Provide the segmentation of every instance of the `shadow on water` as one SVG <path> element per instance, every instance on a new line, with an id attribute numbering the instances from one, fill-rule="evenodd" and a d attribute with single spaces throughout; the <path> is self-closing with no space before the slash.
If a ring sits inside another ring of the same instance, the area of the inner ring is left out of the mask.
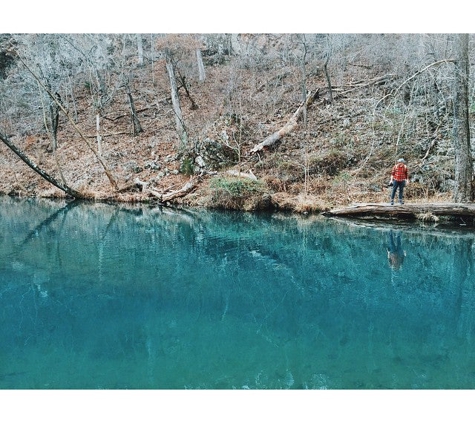
<path id="1" fill-rule="evenodd" d="M 406 226 L 357 224 L 318 217 L 216 212 L 196 210 L 178 211 L 165 208 L 76 203 L 72 206 L 46 200 L 38 201 L 0 198 L 0 301 L 1 307 L 0 388 L 9 389 L 101 389 L 384 389 L 473 388 L 475 384 L 473 253 L 473 233 Z"/>

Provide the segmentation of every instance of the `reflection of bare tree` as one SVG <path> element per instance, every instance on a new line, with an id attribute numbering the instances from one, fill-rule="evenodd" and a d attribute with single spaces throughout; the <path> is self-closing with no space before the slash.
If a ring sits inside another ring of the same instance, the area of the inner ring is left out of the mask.
<path id="1" fill-rule="evenodd" d="M 456 296 L 454 314 L 456 328 L 458 333 L 462 336 L 468 336 L 473 328 L 472 324 L 474 314 L 473 311 L 473 305 L 474 293 L 472 277 L 473 271 L 473 238 L 462 239 L 453 246 L 453 284 L 459 288 L 454 292 Z"/>
<path id="2" fill-rule="evenodd" d="M 103 270 L 104 254 L 105 240 L 106 236 L 113 224 L 116 219 L 119 212 L 121 208 L 117 207 L 114 212 L 111 216 L 105 229 L 103 235 L 99 238 L 98 247 L 98 273 L 99 281 L 103 283 Z"/>
<path id="3" fill-rule="evenodd" d="M 46 218 L 41 221 L 30 230 L 21 242 L 13 244 L 4 258 L 4 262 L 9 262 L 9 266 L 15 271 L 26 275 L 28 280 L 28 291 L 23 294 L 26 294 L 31 291 L 43 298 L 46 298 L 48 294 L 43 284 L 49 280 L 51 270 L 44 261 L 43 255 L 39 260 L 37 255 L 31 253 L 31 248 L 27 248 L 28 244 L 36 239 L 62 217 L 61 227 L 57 232 L 56 236 L 47 236 L 55 241 L 49 243 L 55 248 L 56 262 L 61 263 L 60 255 L 61 247 L 60 241 L 64 238 L 61 235 L 67 212 L 78 205 L 78 202 L 73 201 L 58 209 Z M 35 249 L 39 254 L 42 254 L 46 249 L 42 243 L 43 248 Z"/>
<path id="4" fill-rule="evenodd" d="M 73 202 L 68 202 L 65 206 L 59 209 L 35 226 L 28 234 L 23 241 L 19 244 L 17 248 L 20 249 L 26 245 L 30 240 L 37 236 L 39 232 L 41 232 L 44 228 L 49 226 L 62 215 L 65 216 L 67 212 L 78 205 L 78 201 L 71 201 Z"/>

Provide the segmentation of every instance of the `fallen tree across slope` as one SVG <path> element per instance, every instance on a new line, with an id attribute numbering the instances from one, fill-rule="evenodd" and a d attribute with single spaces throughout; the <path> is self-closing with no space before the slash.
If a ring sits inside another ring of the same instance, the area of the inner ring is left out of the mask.
<path id="1" fill-rule="evenodd" d="M 8 147 L 25 163 L 33 170 L 42 177 L 50 183 L 56 187 L 72 197 L 79 199 L 84 198 L 83 194 L 56 179 L 52 176 L 43 170 L 36 164 L 20 149 L 16 146 L 9 140 L 8 136 L 0 132 L 0 140 Z"/>
<path id="2" fill-rule="evenodd" d="M 302 115 L 305 109 L 310 106 L 319 95 L 318 88 L 315 92 L 309 91 L 306 97 L 305 101 L 303 101 L 285 125 L 279 130 L 268 136 L 265 140 L 258 144 L 253 147 L 250 151 L 251 155 L 252 154 L 256 153 L 272 146 L 286 135 L 290 133 L 298 126 L 298 122 Z"/>

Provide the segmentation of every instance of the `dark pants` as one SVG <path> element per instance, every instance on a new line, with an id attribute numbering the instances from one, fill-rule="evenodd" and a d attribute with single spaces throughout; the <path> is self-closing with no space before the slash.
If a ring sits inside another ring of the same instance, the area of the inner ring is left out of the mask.
<path id="1" fill-rule="evenodd" d="M 403 201 L 403 194 L 404 188 L 406 183 L 405 180 L 401 181 L 398 181 L 394 180 L 391 194 L 391 203 L 392 201 L 393 203 L 397 188 L 398 190 L 399 188 L 399 202 L 402 203 Z"/>
<path id="2" fill-rule="evenodd" d="M 392 230 L 390 230 L 389 235 L 387 251 L 389 252 L 401 255 L 403 252 L 402 247 L 401 236 L 398 232 L 395 236 Z"/>
<path id="3" fill-rule="evenodd" d="M 396 233 L 395 239 L 392 229 L 389 234 L 389 240 L 387 249 L 388 253 L 388 257 L 389 263 L 392 268 L 397 270 L 401 268 L 404 260 L 405 254 L 404 250 L 402 248 L 401 237 L 400 233 Z"/>

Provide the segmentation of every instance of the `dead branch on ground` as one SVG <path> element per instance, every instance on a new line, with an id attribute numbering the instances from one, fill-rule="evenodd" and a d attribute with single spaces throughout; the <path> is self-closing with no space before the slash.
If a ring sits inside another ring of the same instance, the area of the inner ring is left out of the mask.
<path id="1" fill-rule="evenodd" d="M 195 190 L 197 186 L 197 180 L 192 178 L 180 189 L 169 192 L 163 193 L 159 192 L 154 189 L 149 187 L 147 182 L 144 182 L 137 178 L 134 181 L 134 185 L 139 187 L 143 192 L 152 196 L 158 199 L 159 203 L 164 204 L 172 201 L 178 198 L 183 197 Z M 126 188 L 130 188 L 130 185 Z"/>

